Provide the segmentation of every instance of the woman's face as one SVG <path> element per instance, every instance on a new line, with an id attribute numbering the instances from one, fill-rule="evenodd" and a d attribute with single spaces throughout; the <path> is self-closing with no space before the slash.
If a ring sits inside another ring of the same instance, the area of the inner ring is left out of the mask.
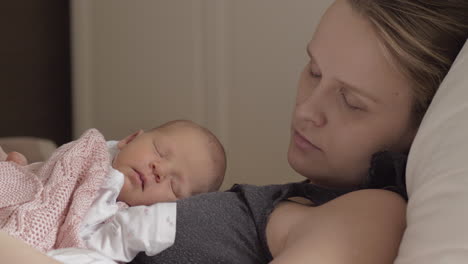
<path id="1" fill-rule="evenodd" d="M 407 151 L 416 131 L 411 115 L 412 99 L 410 84 L 400 72 L 388 60 L 383 47 L 370 23 L 353 10 L 346 0 L 338 0 L 328 9 L 307 48 L 309 62 L 301 73 L 291 127 L 291 138 L 288 154 L 288 160 L 293 169 L 316 184 L 333 187 L 345 187 L 360 184 L 368 172 L 371 156 L 381 150 Z"/>

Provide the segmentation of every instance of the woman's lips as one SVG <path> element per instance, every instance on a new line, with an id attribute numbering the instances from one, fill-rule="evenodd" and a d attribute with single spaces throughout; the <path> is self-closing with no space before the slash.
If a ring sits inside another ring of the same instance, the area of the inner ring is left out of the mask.
<path id="1" fill-rule="evenodd" d="M 313 144 L 299 133 L 295 130 L 294 129 L 293 139 L 297 147 L 301 149 L 302 150 L 321 150 L 320 148 Z"/>

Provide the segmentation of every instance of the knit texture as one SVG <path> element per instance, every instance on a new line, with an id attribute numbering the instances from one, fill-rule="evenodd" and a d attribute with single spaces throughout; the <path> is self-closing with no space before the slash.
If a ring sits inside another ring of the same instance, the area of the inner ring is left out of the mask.
<path id="1" fill-rule="evenodd" d="M 29 166 L 20 166 L 11 162 L 0 162 L 0 229 L 24 241 L 31 246 L 43 252 L 55 249 L 70 247 L 85 247 L 83 242 L 79 235 L 80 224 L 96 196 L 99 188 L 104 182 L 110 166 L 110 158 L 104 138 L 96 129 L 90 129 L 77 140 L 64 145 L 59 148 L 54 152 L 49 160 L 41 164 L 33 164 Z"/>

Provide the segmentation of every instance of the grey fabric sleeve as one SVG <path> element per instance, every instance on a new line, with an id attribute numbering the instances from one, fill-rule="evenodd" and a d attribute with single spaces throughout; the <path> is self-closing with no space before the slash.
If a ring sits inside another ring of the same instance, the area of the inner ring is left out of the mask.
<path id="1" fill-rule="evenodd" d="M 178 201 L 177 210 L 176 238 L 173 246 L 153 257 L 149 257 L 141 253 L 137 257 L 132 263 L 145 264 L 176 263 L 237 263 L 241 264 L 266 263 L 271 261 L 272 257 L 267 244 L 266 233 L 266 227 L 269 215 L 277 203 L 292 196 L 301 196 L 310 199 L 317 205 L 321 204 L 338 196 L 343 193 L 324 189 L 305 182 L 280 185 L 257 186 L 249 185 L 236 185 L 229 191 L 203 194 Z"/>
<path id="2" fill-rule="evenodd" d="M 216 192 L 195 196 L 177 202 L 177 220 L 176 237 L 174 245 L 157 255 L 150 257 L 141 252 L 131 263 L 137 264 L 160 264 L 169 263 L 173 264 L 202 263 L 240 263 L 244 264 L 255 263 L 267 263 L 261 247 L 255 225 L 249 209 L 237 192 Z"/>
<path id="3" fill-rule="evenodd" d="M 273 260 L 267 244 L 266 229 L 268 218 L 275 206 L 280 202 L 294 196 L 305 197 L 318 206 L 346 193 L 360 189 L 370 188 L 366 186 L 349 189 L 327 189 L 304 181 L 304 182 L 279 185 L 258 186 L 248 185 L 236 185 L 227 192 L 218 192 L 203 194 L 178 201 L 177 204 L 176 237 L 174 245 L 155 256 L 149 257 L 141 252 L 131 263 L 137 264 L 162 264 L 169 263 L 173 264 L 200 263 L 206 264 L 215 263 L 237 263 L 241 264 L 268 263 Z M 386 177 L 395 177 L 394 172 Z M 398 171 L 404 170 L 403 166 Z"/>

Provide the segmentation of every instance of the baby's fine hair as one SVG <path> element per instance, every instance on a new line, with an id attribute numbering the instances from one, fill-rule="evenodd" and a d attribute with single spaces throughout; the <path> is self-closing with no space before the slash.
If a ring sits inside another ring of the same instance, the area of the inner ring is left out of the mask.
<path id="1" fill-rule="evenodd" d="M 216 176 L 214 182 L 210 186 L 210 191 L 215 191 L 219 190 L 223 182 L 226 171 L 227 163 L 226 152 L 222 144 L 218 138 L 208 129 L 192 121 L 188 120 L 172 120 L 150 130 L 151 131 L 163 128 L 180 125 L 181 126 L 186 126 L 197 130 L 206 137 L 209 147 L 211 151 L 211 158 L 215 165 L 215 170 L 214 172 Z"/>

